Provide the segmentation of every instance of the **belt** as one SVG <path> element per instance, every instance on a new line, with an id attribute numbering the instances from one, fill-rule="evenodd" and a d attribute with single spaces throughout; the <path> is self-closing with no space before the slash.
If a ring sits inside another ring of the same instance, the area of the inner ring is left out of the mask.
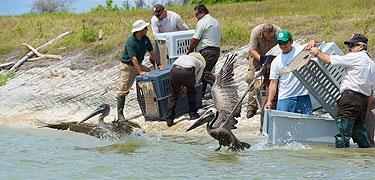
<path id="1" fill-rule="evenodd" d="M 363 94 L 362 93 L 347 89 L 348 90 L 344 90 L 343 93 L 352 94 L 358 95 L 364 97 L 369 97 Z"/>
<path id="2" fill-rule="evenodd" d="M 173 68 L 175 68 L 183 70 L 193 70 L 196 68 L 194 67 L 188 68 L 177 65 L 173 65 Z"/>
<path id="3" fill-rule="evenodd" d="M 204 50 L 216 50 L 220 51 L 220 47 L 219 47 L 210 46 L 206 47 L 203 49 L 199 51 L 202 52 Z"/>

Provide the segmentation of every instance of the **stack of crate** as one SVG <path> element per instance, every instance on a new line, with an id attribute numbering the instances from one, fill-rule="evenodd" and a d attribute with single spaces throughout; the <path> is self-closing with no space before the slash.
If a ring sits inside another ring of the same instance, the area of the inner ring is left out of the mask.
<path id="1" fill-rule="evenodd" d="M 161 121 L 166 120 L 166 117 L 168 109 L 168 98 L 170 95 L 170 89 L 171 87 L 169 78 L 171 66 L 167 66 L 161 70 L 150 71 L 149 76 L 137 76 L 136 79 L 137 87 L 136 85 L 137 93 L 137 99 L 141 109 L 142 113 L 146 120 L 157 120 Z M 188 103 L 186 94 L 181 94 L 178 99 L 176 109 L 176 116 L 183 114 L 188 112 Z M 197 95 L 196 97 L 197 107 L 202 107 L 202 98 L 201 93 L 202 83 L 196 85 L 196 89 Z"/>
<path id="2" fill-rule="evenodd" d="M 162 65 L 172 64 L 179 56 L 187 53 L 190 43 L 190 42 L 195 31 L 196 30 L 187 30 L 185 31 L 179 31 L 163 33 L 160 33 L 156 35 L 155 40 L 157 41 L 160 53 L 160 61 Z"/>

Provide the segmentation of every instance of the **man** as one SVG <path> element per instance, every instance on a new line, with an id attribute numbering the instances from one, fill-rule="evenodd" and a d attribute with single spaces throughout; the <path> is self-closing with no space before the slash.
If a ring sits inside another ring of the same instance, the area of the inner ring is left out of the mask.
<path id="1" fill-rule="evenodd" d="M 261 66 L 261 61 L 264 62 L 266 58 L 265 55 L 271 48 L 277 45 L 276 38 L 276 33 L 281 28 L 276 25 L 268 23 L 258 25 L 252 30 L 250 38 L 249 59 L 249 67 L 248 72 L 246 77 L 246 81 L 249 85 L 253 81 L 255 72 L 260 70 Z M 261 86 L 262 81 L 256 81 L 253 86 L 250 90 L 248 96 L 248 102 L 246 118 L 252 118 L 256 113 L 258 108 L 254 96 Z"/>
<path id="2" fill-rule="evenodd" d="M 276 110 L 291 112 L 306 114 L 312 114 L 312 106 L 308 91 L 291 72 L 284 74 L 278 74 L 278 71 L 285 69 L 291 61 L 303 48 L 302 46 L 292 46 L 293 41 L 291 33 L 286 30 L 281 30 L 277 32 L 277 41 L 282 51 L 283 52 L 276 57 L 271 64 L 270 75 L 269 80 L 270 78 L 269 92 L 265 108 L 268 109 L 272 108 L 272 101 L 276 93 L 278 87 L 278 98 Z"/>
<path id="3" fill-rule="evenodd" d="M 367 37 L 361 34 L 354 34 L 351 39 L 343 43 L 349 47 L 349 53 L 343 56 L 333 55 L 329 55 L 321 52 L 319 48 L 313 47 L 316 41 L 310 41 L 307 49 L 310 49 L 311 54 L 317 57 L 322 61 L 333 66 L 340 66 L 344 68 L 344 71 L 340 88 L 341 96 L 337 104 L 337 111 L 336 128 L 338 129 L 338 133 L 335 137 L 335 144 L 336 148 L 345 148 L 349 147 L 349 141 L 351 137 L 353 140 L 361 148 L 367 148 L 370 146 L 368 137 L 366 132 L 365 125 L 366 117 L 368 109 L 368 104 L 371 100 L 375 89 L 375 63 L 369 56 L 367 52 L 368 45 L 368 41 Z"/>
<path id="4" fill-rule="evenodd" d="M 208 82 L 212 86 L 215 80 L 213 75 L 211 72 L 217 62 L 220 55 L 220 42 L 222 34 L 220 23 L 214 18 L 210 15 L 208 9 L 203 4 L 199 4 L 194 8 L 195 16 L 198 20 L 195 32 L 193 36 L 188 50 L 188 54 L 194 51 L 194 49 L 201 54 L 204 58 L 206 62 L 206 66 L 203 73 L 202 80 L 202 97 L 204 97 Z"/>
<path id="5" fill-rule="evenodd" d="M 183 55 L 178 57 L 174 63 L 170 73 L 171 91 L 171 96 L 169 97 L 167 119 L 167 124 L 170 128 L 174 123 L 176 103 L 181 89 L 183 86 L 187 88 L 187 93 L 189 109 L 189 113 L 190 119 L 194 119 L 199 118 L 199 114 L 197 113 L 196 100 L 196 95 L 195 86 L 199 81 L 202 76 L 206 64 L 205 60 L 201 54 L 193 52 L 188 55 Z"/>
<path id="6" fill-rule="evenodd" d="M 122 58 L 120 65 L 120 72 L 119 89 L 118 94 L 117 101 L 118 121 L 126 121 L 123 112 L 125 101 L 125 97 L 128 95 L 137 75 L 148 76 L 148 69 L 144 66 L 141 65 L 145 55 L 146 51 L 148 51 L 151 57 L 150 59 L 153 64 L 158 64 L 157 56 L 147 35 L 148 28 L 146 27 L 150 24 L 142 20 L 138 20 L 133 23 L 132 28 L 132 34 L 126 41 Z"/>
<path id="7" fill-rule="evenodd" d="M 156 4 L 153 8 L 153 15 L 151 19 L 152 31 L 153 35 L 155 39 L 155 50 L 158 56 L 158 59 L 160 59 L 160 53 L 158 44 L 156 40 L 156 35 L 159 33 L 171 32 L 176 31 L 186 30 L 189 28 L 188 27 L 178 14 L 172 11 L 167 11 L 164 7 L 164 6 L 160 4 Z"/>
<path id="8" fill-rule="evenodd" d="M 159 33 L 170 32 L 177 31 L 186 30 L 189 28 L 188 27 L 178 14 L 172 11 L 167 11 L 164 7 L 164 6 L 160 4 L 156 4 L 153 8 L 153 15 L 154 15 L 151 19 L 152 30 L 154 37 Z"/>

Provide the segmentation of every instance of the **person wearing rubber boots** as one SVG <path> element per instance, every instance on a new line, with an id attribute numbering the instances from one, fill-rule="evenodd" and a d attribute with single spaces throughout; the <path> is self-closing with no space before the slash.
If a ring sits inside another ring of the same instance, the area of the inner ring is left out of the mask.
<path id="1" fill-rule="evenodd" d="M 194 52 L 187 55 L 180 55 L 177 59 L 173 64 L 170 74 L 171 90 L 171 94 L 168 100 L 167 124 L 170 128 L 174 123 L 173 121 L 175 117 L 175 111 L 177 100 L 181 90 L 181 88 L 186 87 L 187 91 L 188 102 L 189 112 L 190 119 L 195 119 L 199 118 L 199 114 L 197 113 L 198 109 L 196 103 L 196 93 L 195 86 L 201 78 L 206 64 L 205 60 L 201 54 Z"/>
<path id="2" fill-rule="evenodd" d="M 280 30 L 280 27 L 274 24 L 265 23 L 256 26 L 251 32 L 250 40 L 249 57 L 249 67 L 247 75 L 245 80 L 249 85 L 253 81 L 255 72 L 260 70 L 262 63 L 268 58 L 264 55 L 277 44 L 276 37 L 276 32 Z M 261 80 L 257 80 L 254 85 L 250 90 L 248 94 L 248 100 L 247 111 L 246 118 L 252 118 L 256 114 L 258 107 L 254 96 L 260 88 L 262 83 Z"/>
<path id="3" fill-rule="evenodd" d="M 132 33 L 126 41 L 122 57 L 120 64 L 120 70 L 119 89 L 117 99 L 117 103 L 118 121 L 122 122 L 126 121 L 123 113 L 125 101 L 125 97 L 128 95 L 137 75 L 147 76 L 149 69 L 141 64 L 147 51 L 151 55 L 150 59 L 151 63 L 155 65 L 160 66 L 155 52 L 149 38 L 147 36 L 148 26 L 149 24 L 142 20 L 138 20 L 133 23 L 131 33 Z"/>
<path id="4" fill-rule="evenodd" d="M 337 103 L 337 111 L 336 126 L 338 133 L 335 137 L 335 144 L 336 148 L 349 148 L 350 138 L 361 148 L 368 148 L 370 144 L 365 125 L 368 108 L 368 104 L 372 98 L 375 88 L 375 64 L 367 52 L 368 45 L 368 41 L 367 37 L 361 34 L 354 34 L 351 38 L 343 43 L 349 47 L 349 53 L 343 56 L 326 54 L 320 51 L 320 49 L 314 46 L 318 41 L 313 40 L 309 42 L 309 44 L 306 49 L 311 51 L 309 52 L 325 63 L 330 64 L 333 66 L 340 66 L 344 68 L 342 80 L 340 87 L 341 96 Z"/>

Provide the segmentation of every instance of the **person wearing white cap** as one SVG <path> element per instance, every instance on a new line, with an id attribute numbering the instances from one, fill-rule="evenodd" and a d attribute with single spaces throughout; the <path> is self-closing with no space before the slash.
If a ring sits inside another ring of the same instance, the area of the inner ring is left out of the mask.
<path id="1" fill-rule="evenodd" d="M 336 148 L 349 148 L 350 137 L 361 148 L 368 148 L 373 142 L 373 137 L 369 139 L 368 135 L 373 133 L 374 129 L 371 129 L 372 133 L 366 132 L 367 124 L 366 120 L 369 109 L 368 110 L 369 105 L 373 99 L 375 88 L 375 63 L 370 57 L 367 52 L 368 44 L 368 40 L 366 36 L 362 34 L 353 34 L 352 38 L 343 43 L 349 47 L 349 53 L 343 56 L 335 55 L 331 55 L 321 52 L 319 48 L 314 47 L 318 41 L 314 40 L 310 41 L 306 49 L 320 60 L 332 66 L 340 66 L 344 68 L 342 80 L 340 86 L 340 90 L 341 96 L 337 103 L 337 111 L 336 126 L 338 133 L 335 137 L 335 144 Z"/>
<path id="2" fill-rule="evenodd" d="M 147 36 L 148 26 L 149 24 L 142 20 L 138 20 L 133 23 L 131 33 L 132 33 L 126 41 L 120 65 L 120 73 L 119 88 L 117 100 L 118 121 L 126 121 L 126 120 L 123 114 L 124 106 L 125 102 L 125 98 L 129 92 L 134 82 L 137 75 L 148 76 L 148 69 L 144 66 L 141 65 L 147 50 L 150 55 L 150 61 L 155 65 L 160 66 L 155 52 L 149 38 Z"/>
<path id="3" fill-rule="evenodd" d="M 179 94 L 182 87 L 187 87 L 187 93 L 190 119 L 194 119 L 199 118 L 199 114 L 197 113 L 196 98 L 196 93 L 195 86 L 201 78 L 205 67 L 206 66 L 206 62 L 203 56 L 199 53 L 194 52 L 187 55 L 183 55 L 179 56 L 173 64 L 170 74 L 171 90 L 171 94 L 168 100 L 168 112 L 166 117 L 167 121 L 167 125 L 170 127 L 174 124 L 175 112 L 176 105 Z"/>

